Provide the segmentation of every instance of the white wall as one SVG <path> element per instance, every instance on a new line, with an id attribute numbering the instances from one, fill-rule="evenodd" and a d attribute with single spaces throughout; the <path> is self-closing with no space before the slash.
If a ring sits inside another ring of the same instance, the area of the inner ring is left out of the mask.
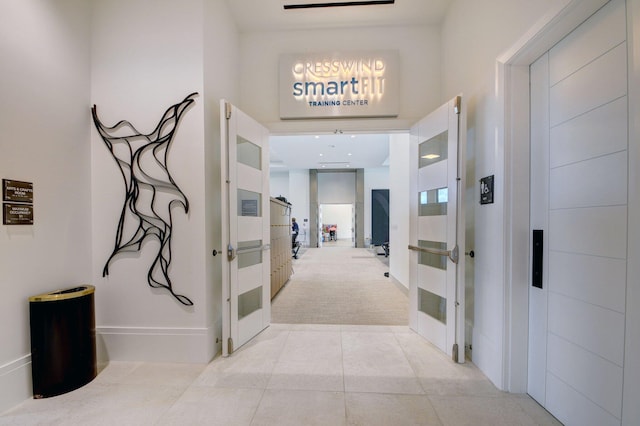
<path id="1" fill-rule="evenodd" d="M 640 356 L 640 282 L 637 278 L 640 274 L 640 223 L 637 219 L 640 215 L 640 148 L 640 0 L 627 0 L 628 39 L 630 56 L 629 61 L 629 165 L 629 217 L 637 220 L 629 220 L 629 230 L 627 272 L 627 305 L 626 309 L 627 321 L 625 332 L 625 368 L 623 406 L 623 425 L 630 426 L 640 418 L 640 404 L 637 404 L 637 397 L 640 393 L 640 367 L 636 361 Z"/>
<path id="2" fill-rule="evenodd" d="M 442 27 L 443 101 L 462 92 L 468 108 L 467 130 L 468 156 L 467 181 L 475 183 L 475 188 L 467 189 L 478 194 L 478 180 L 484 176 L 495 175 L 495 204 L 479 206 L 477 195 L 468 203 L 474 203 L 473 208 L 467 211 L 468 216 L 474 217 L 473 238 L 468 247 L 475 250 L 475 303 L 473 341 L 473 361 L 500 388 L 505 388 L 504 359 L 505 304 L 504 223 L 505 154 L 499 138 L 498 129 L 501 119 L 496 86 L 496 58 L 505 50 L 510 47 L 535 23 L 550 10 L 554 2 L 550 0 L 532 2 L 523 0 L 494 0 L 486 2 L 479 2 L 472 0 L 456 0 L 451 4 Z"/>
<path id="3" fill-rule="evenodd" d="M 353 204 L 323 204 L 319 207 L 322 209 L 323 226 L 334 224 L 337 226 L 337 238 L 340 240 L 352 240 L 352 231 L 351 233 L 352 226 Z"/>
<path id="4" fill-rule="evenodd" d="M 495 204 L 479 206 L 477 196 L 467 204 L 474 204 L 466 215 L 474 217 L 474 242 L 469 246 L 475 250 L 475 304 L 473 342 L 473 362 L 499 387 L 503 388 L 503 334 L 505 329 L 504 280 L 504 186 L 504 147 L 498 143 L 498 133 L 500 105 L 496 96 L 496 58 L 519 39 L 524 33 L 548 11 L 553 4 L 553 0 L 544 0 L 533 2 L 522 0 L 495 0 L 488 2 L 479 2 L 472 0 L 456 0 L 451 4 L 442 27 L 443 102 L 462 92 L 467 103 L 467 136 L 468 154 L 467 181 L 475 183 L 475 189 L 468 189 L 478 194 L 478 181 L 481 177 L 495 175 Z"/>
<path id="5" fill-rule="evenodd" d="M 93 243 L 93 280 L 97 288 L 96 319 L 101 357 L 113 360 L 208 362 L 215 353 L 214 337 L 220 337 L 221 287 L 215 268 L 220 261 L 211 257 L 211 251 L 219 240 L 219 200 L 220 180 L 216 159 L 206 158 L 219 151 L 218 97 L 234 98 L 237 86 L 232 71 L 237 64 L 230 52 L 234 50 L 235 27 L 227 23 L 228 14 L 222 2 L 211 2 L 204 6 L 203 0 L 191 0 L 178 3 L 146 0 L 114 0 L 107 2 L 96 2 L 93 21 L 92 100 L 97 106 L 100 117 L 107 125 L 126 118 L 142 132 L 150 132 L 168 107 L 182 100 L 188 94 L 195 91 L 200 93 L 194 105 L 184 115 L 171 147 L 168 165 L 176 184 L 182 189 L 190 203 L 189 214 L 180 208 L 173 208 L 172 264 L 169 272 L 175 292 L 189 297 L 195 304 L 190 307 L 182 305 L 166 291 L 152 288 L 147 283 L 146 275 L 158 247 L 153 239 L 144 244 L 140 253 L 115 258 L 110 267 L 110 276 L 102 278 L 102 269 L 113 248 L 116 227 L 124 198 L 122 177 L 114 161 L 96 132 L 92 132 Z M 219 61 L 224 55 L 231 60 Z"/>
<path id="6" fill-rule="evenodd" d="M 237 105 L 239 101 L 239 82 L 236 71 L 239 67 L 239 35 L 225 2 L 221 0 L 204 1 L 204 95 L 202 99 L 204 106 L 205 201 L 205 243 L 204 262 L 206 266 L 205 295 L 209 307 L 206 311 L 205 323 L 208 330 L 206 348 L 216 353 L 221 350 L 221 343 L 215 344 L 214 337 L 222 339 L 222 279 L 221 272 L 223 256 L 211 256 L 212 250 L 222 251 L 222 206 L 220 197 L 222 185 L 221 166 L 220 99 L 224 99 Z"/>
<path id="7" fill-rule="evenodd" d="M 305 169 L 294 169 L 289 171 L 272 171 L 270 174 L 270 192 L 272 197 L 284 196 L 291 205 L 291 217 L 296 219 L 300 228 L 299 231 L 298 241 L 306 245 L 309 241 L 308 232 L 309 222 L 304 220 L 309 218 L 309 170 Z"/>
<path id="8" fill-rule="evenodd" d="M 0 102 L 0 178 L 32 182 L 34 186 L 34 225 L 20 226 L 0 226 L 0 345 L 0 412 L 32 396 L 30 352 L 29 296 L 91 282 L 90 174 L 90 113 L 89 106 L 90 10 L 84 0 L 62 0 L 54 2 L 36 0 L 2 1 L 0 16 Z"/>
<path id="9" fill-rule="evenodd" d="M 408 207 L 410 203 L 410 193 L 409 189 L 410 175 L 409 171 L 410 149 L 410 138 L 408 133 L 404 134 L 391 134 L 390 139 L 390 158 L 389 177 L 390 199 L 390 250 L 391 254 L 389 259 L 390 277 L 408 288 L 410 280 L 409 273 L 409 252 L 407 248 L 409 244 L 409 233 L 410 213 Z"/>
<path id="10" fill-rule="evenodd" d="M 288 199 L 292 206 L 292 217 L 296 218 L 299 224 L 300 232 L 298 239 L 306 246 L 309 242 L 309 221 L 305 222 L 305 219 L 310 219 L 309 204 L 309 171 L 305 169 L 295 169 L 289 171 L 289 195 Z"/>
<path id="11" fill-rule="evenodd" d="M 289 199 L 289 171 L 276 171 L 278 172 L 271 171 L 269 183 L 270 183 L 270 196 L 275 198 L 276 197 L 282 196 Z"/>

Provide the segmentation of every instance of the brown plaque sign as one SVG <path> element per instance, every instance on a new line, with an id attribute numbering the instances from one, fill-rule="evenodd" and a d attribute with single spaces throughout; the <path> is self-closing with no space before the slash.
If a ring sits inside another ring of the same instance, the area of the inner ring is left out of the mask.
<path id="1" fill-rule="evenodd" d="M 3 201 L 19 202 L 28 203 L 33 203 L 33 183 L 29 182 L 24 182 L 6 179 L 3 179 Z"/>
<path id="2" fill-rule="evenodd" d="M 34 223 L 33 218 L 33 206 L 28 204 L 23 204 L 3 203 L 3 225 L 31 225 Z"/>

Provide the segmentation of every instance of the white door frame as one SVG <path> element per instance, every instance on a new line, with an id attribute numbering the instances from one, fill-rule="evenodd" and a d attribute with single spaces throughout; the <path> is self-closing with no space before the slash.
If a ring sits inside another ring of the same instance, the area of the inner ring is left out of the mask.
<path id="1" fill-rule="evenodd" d="M 502 388 L 510 392 L 525 393 L 527 389 L 527 363 L 528 311 L 521 308 L 528 306 L 529 259 L 529 94 L 529 65 L 561 39 L 605 4 L 608 0 L 566 0 L 558 5 L 510 49 L 497 60 L 496 92 L 498 99 L 498 146 L 502 147 L 504 162 L 504 218 L 504 268 L 505 285 L 504 298 L 505 304 Z M 633 278 L 628 283 L 627 305 L 626 355 L 623 423 L 640 417 L 640 407 L 631 401 L 631 396 L 640 394 L 640 368 L 627 368 L 640 352 L 640 308 L 640 288 L 632 288 Z M 640 36 L 640 0 L 627 0 L 629 64 L 629 141 L 638 141 L 640 136 Z M 640 147 L 637 142 L 629 144 L 629 194 L 628 205 L 630 218 L 640 217 L 640 197 L 638 185 L 633 183 L 640 181 Z M 628 277 L 640 277 L 640 222 L 629 220 Z"/>

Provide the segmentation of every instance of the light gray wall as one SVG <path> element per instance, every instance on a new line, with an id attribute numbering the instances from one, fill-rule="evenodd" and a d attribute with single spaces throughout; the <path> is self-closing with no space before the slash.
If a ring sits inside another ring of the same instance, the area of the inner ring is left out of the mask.
<path id="1" fill-rule="evenodd" d="M 352 169 L 348 172 L 318 172 L 318 204 L 351 204 L 356 202 L 356 174 Z"/>
<path id="2" fill-rule="evenodd" d="M 32 182 L 34 189 L 34 225 L 18 226 L 0 226 L 0 348 L 0 413 L 31 396 L 30 330 L 28 297 L 92 282 L 91 259 L 90 124 L 90 8 L 85 0 L 61 0 L 54 3 L 35 0 L 3 1 L 0 10 L 0 130 L 0 178 Z"/>

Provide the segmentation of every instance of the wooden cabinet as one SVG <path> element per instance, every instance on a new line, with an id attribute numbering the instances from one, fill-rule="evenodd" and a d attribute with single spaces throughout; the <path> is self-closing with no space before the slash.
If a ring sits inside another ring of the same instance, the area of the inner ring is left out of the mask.
<path id="1" fill-rule="evenodd" d="M 270 240 L 271 248 L 270 252 L 271 266 L 271 298 L 273 298 L 289 279 L 292 273 L 292 262 L 291 223 L 290 219 L 291 213 L 291 205 L 274 198 L 271 198 L 270 209 L 270 218 L 271 223 L 270 228 Z"/>

